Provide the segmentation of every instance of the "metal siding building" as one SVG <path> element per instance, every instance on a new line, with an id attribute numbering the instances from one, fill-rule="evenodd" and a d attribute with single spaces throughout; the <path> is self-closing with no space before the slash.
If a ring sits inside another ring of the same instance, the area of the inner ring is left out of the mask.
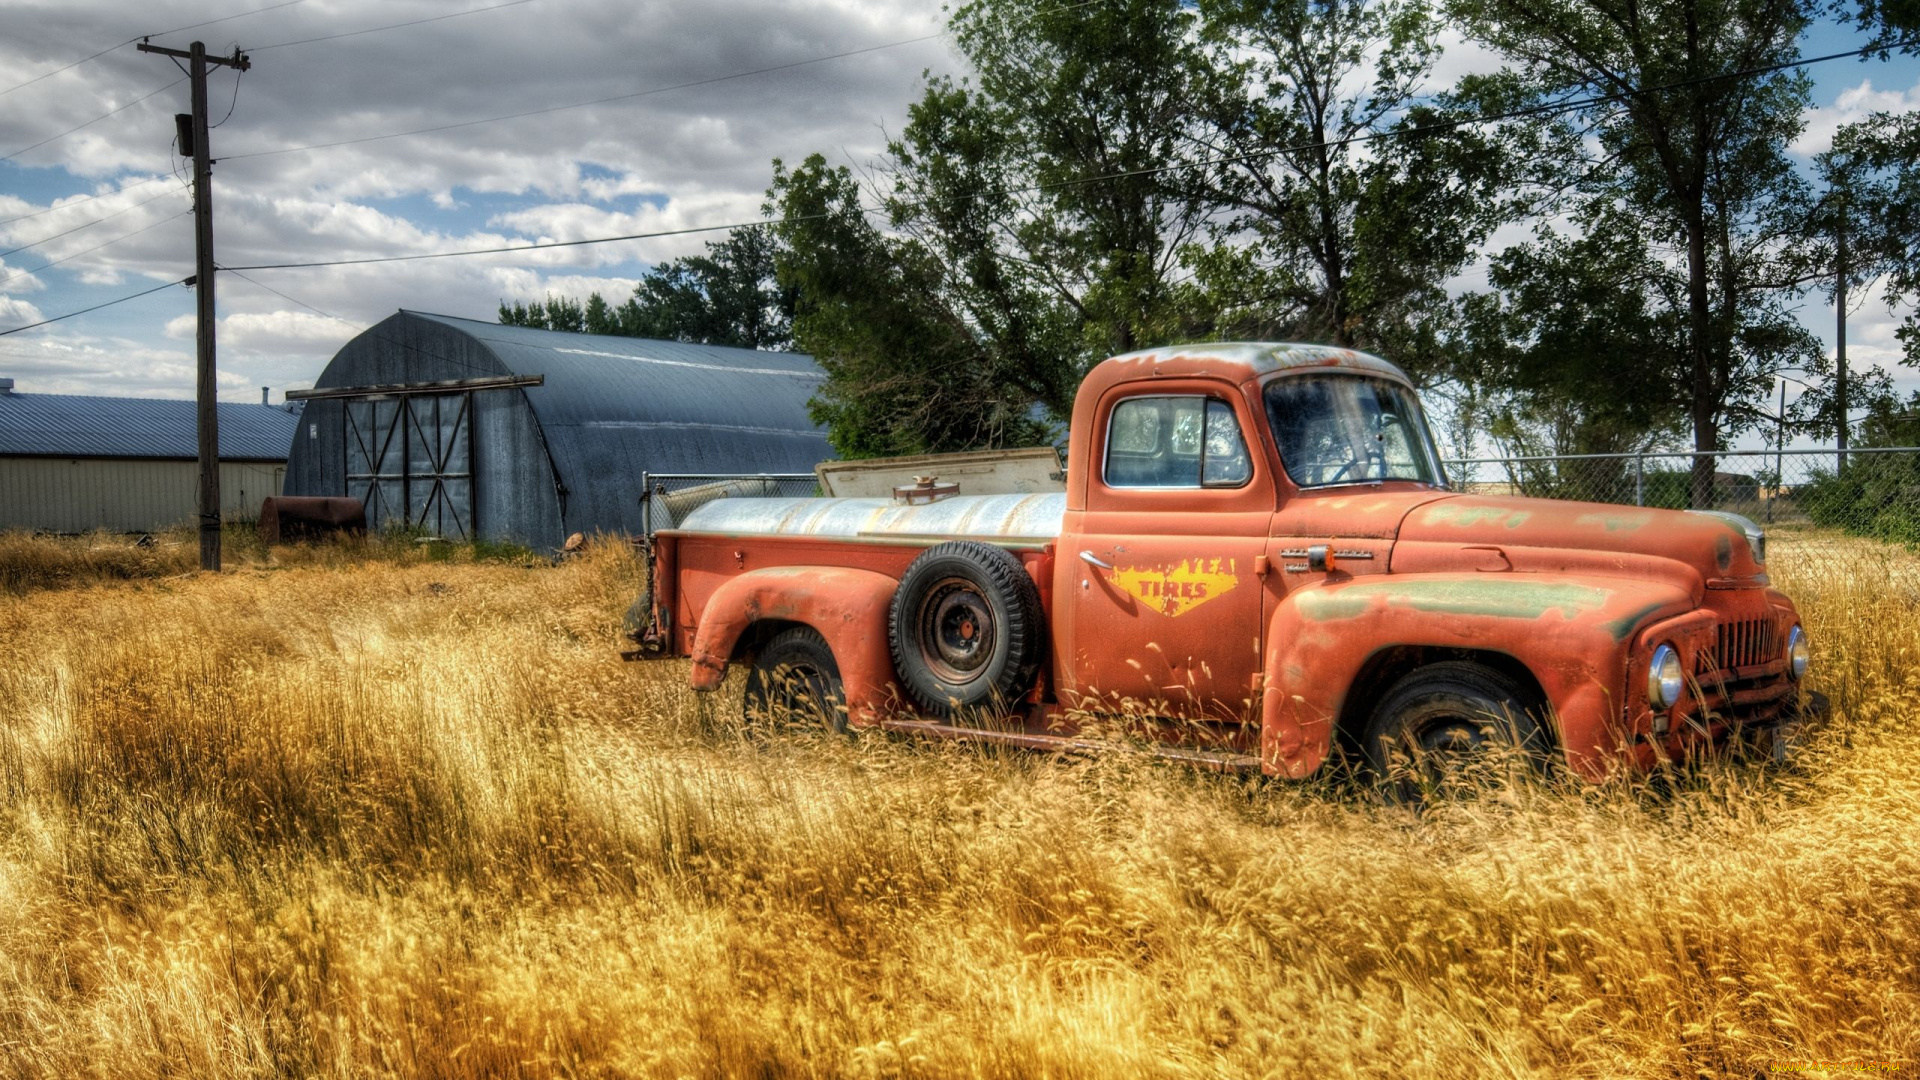
<path id="1" fill-rule="evenodd" d="M 99 529 L 124 532 L 145 532 L 191 523 L 196 512 L 198 478 L 195 404 L 192 400 L 118 398 L 14 393 L 0 388 L 0 528 L 73 533 Z M 265 497 L 279 493 L 297 417 L 276 406 L 220 404 L 222 515 L 230 519 L 252 518 Z"/>
<path id="2" fill-rule="evenodd" d="M 309 395 L 290 456 L 287 495 L 350 495 L 366 502 L 370 526 L 407 523 L 447 536 L 513 540 L 537 547 L 558 547 L 571 532 L 641 532 L 642 473 L 804 473 L 833 454 L 805 405 L 825 376 L 807 355 L 539 330 L 402 310 L 350 341 L 330 362 Z"/>

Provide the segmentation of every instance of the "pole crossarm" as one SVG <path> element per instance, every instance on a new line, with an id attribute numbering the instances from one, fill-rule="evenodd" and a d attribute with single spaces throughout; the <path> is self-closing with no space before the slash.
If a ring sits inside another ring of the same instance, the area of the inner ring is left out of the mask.
<path id="1" fill-rule="evenodd" d="M 210 65 L 230 67 L 240 71 L 250 70 L 250 59 L 237 48 L 231 57 L 204 56 L 203 63 Z M 153 45 L 143 39 L 136 47 L 139 51 L 183 59 L 192 59 L 194 54 L 192 50 L 182 50 Z"/>

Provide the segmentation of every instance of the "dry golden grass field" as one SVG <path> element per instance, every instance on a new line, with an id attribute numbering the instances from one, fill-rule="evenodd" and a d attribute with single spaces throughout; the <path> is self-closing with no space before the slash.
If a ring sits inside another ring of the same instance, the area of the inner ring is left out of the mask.
<path id="1" fill-rule="evenodd" d="M 1886 1064 L 1880 1075 L 1920 1077 L 1920 594 L 1827 553 L 1796 565 L 1783 544 L 1775 576 L 1799 597 L 1816 645 L 1815 682 L 1837 705 L 1789 771 L 1743 762 L 1603 788 L 1533 784 L 1413 811 L 1347 783 L 1243 782 L 1122 755 L 1084 761 L 865 737 L 743 737 L 736 695 L 696 701 L 680 663 L 621 664 L 616 629 L 636 574 L 631 554 L 607 544 L 560 566 L 403 544 L 237 552 L 221 576 L 186 575 L 191 547 L 0 537 L 0 1074 L 8 1077 L 1225 1076 L 1425 1078 L 1787 1076 L 1811 1061 Z"/>

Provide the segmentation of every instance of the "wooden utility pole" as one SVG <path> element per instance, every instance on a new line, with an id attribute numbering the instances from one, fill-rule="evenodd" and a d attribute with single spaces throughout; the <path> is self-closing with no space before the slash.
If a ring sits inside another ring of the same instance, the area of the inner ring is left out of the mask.
<path id="1" fill-rule="evenodd" d="M 193 157 L 196 271 L 191 281 L 197 292 L 197 375 L 198 511 L 201 570 L 218 571 L 221 567 L 221 513 L 215 339 L 216 327 L 211 168 L 206 77 L 209 65 L 233 67 L 236 71 L 248 71 L 251 62 L 236 49 L 232 57 L 208 57 L 203 43 L 195 40 L 186 51 L 155 46 L 143 41 L 138 50 L 190 61 L 191 109 L 190 125 L 180 125 L 182 138 L 181 154 Z"/>

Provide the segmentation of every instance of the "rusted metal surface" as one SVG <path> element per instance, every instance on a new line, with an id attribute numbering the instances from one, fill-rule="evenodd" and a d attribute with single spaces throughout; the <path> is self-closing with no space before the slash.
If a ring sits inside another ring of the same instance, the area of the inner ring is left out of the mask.
<path id="1" fill-rule="evenodd" d="M 649 530 L 672 528 L 702 506 L 722 498 L 766 498 L 779 494 L 779 481 L 765 477 L 738 477 L 685 487 L 670 491 L 662 487 L 643 496 L 650 501 L 652 513 L 647 523 Z"/>
<path id="2" fill-rule="evenodd" d="M 809 625 L 822 632 L 840 669 L 850 722 L 861 725 L 872 724 L 900 699 L 893 678 L 884 615 L 897 583 L 895 578 L 868 570 L 830 567 L 804 566 L 758 569 L 735 576 L 715 590 L 705 604 L 690 653 L 693 662 L 692 687 L 703 691 L 719 687 L 737 641 L 750 624 L 763 620 Z"/>
<path id="3" fill-rule="evenodd" d="M 894 537 L 952 539 L 1051 541 L 1059 535 L 1066 496 L 1051 493 L 1029 495 L 955 496 L 925 505 L 903 505 L 881 498 L 718 499 L 698 508 L 681 523 L 678 532 L 743 537 L 767 536 L 857 540 Z"/>
<path id="4" fill-rule="evenodd" d="M 1367 355 L 1315 346 L 1228 345 L 1152 350 L 1103 362 L 1085 379 L 1076 402 L 1065 495 L 962 496 L 910 507 L 879 499 L 723 499 L 704 505 L 660 541 L 674 580 L 661 586 L 654 607 L 675 626 L 670 652 L 696 657 L 695 685 L 715 685 L 741 633 L 760 617 L 808 622 L 830 638 L 861 711 L 855 721 L 953 737 L 957 732 L 896 712 L 887 649 L 887 600 L 918 550 L 947 539 L 975 537 L 1018 550 L 1047 607 L 1050 656 L 1029 699 L 987 737 L 1020 745 L 1079 750 L 1090 715 L 1145 718 L 1148 739 L 1297 777 L 1318 770 L 1402 674 L 1438 659 L 1467 657 L 1504 671 L 1550 706 L 1559 747 L 1572 770 L 1591 779 L 1658 761 L 1791 716 L 1800 695 L 1780 654 L 1797 616 L 1789 599 L 1768 587 L 1761 530 L 1732 516 L 1460 493 L 1437 483 L 1393 480 L 1301 489 L 1280 464 L 1262 390 L 1272 379 L 1353 375 L 1405 381 L 1393 365 Z M 1111 416 L 1119 402 L 1150 395 L 1208 399 L 1206 429 L 1246 455 L 1220 484 L 1145 487 L 1105 482 Z M 1647 664 L 1659 645 L 1672 645 L 1688 676 L 1689 693 L 1664 710 L 1649 704 Z"/>
<path id="5" fill-rule="evenodd" d="M 928 504 L 958 495 L 960 491 L 959 484 L 951 482 L 942 483 L 937 475 L 914 476 L 911 483 L 894 487 L 890 493 L 894 501 L 904 505 L 921 505 Z"/>
<path id="6" fill-rule="evenodd" d="M 1100 366 L 1128 379 L 1164 366 L 1168 373 L 1186 373 L 1209 369 L 1242 379 L 1304 369 L 1337 368 L 1390 378 L 1411 385 L 1405 373 L 1393 363 L 1361 351 L 1314 344 L 1276 343 L 1212 343 L 1143 350 L 1111 358 Z"/>
<path id="7" fill-rule="evenodd" d="M 359 499 L 340 497 L 273 496 L 263 500 L 257 527 L 262 542 L 269 545 L 299 539 L 315 538 L 340 532 L 365 532 L 367 524 L 364 506 Z"/>
<path id="8" fill-rule="evenodd" d="M 838 497 L 884 497 L 919 476 L 932 474 L 959 486 L 961 495 L 1030 494 L 1064 490 L 1064 467 L 1054 447 L 1026 448 L 823 462 L 814 467 L 822 494 Z"/>

